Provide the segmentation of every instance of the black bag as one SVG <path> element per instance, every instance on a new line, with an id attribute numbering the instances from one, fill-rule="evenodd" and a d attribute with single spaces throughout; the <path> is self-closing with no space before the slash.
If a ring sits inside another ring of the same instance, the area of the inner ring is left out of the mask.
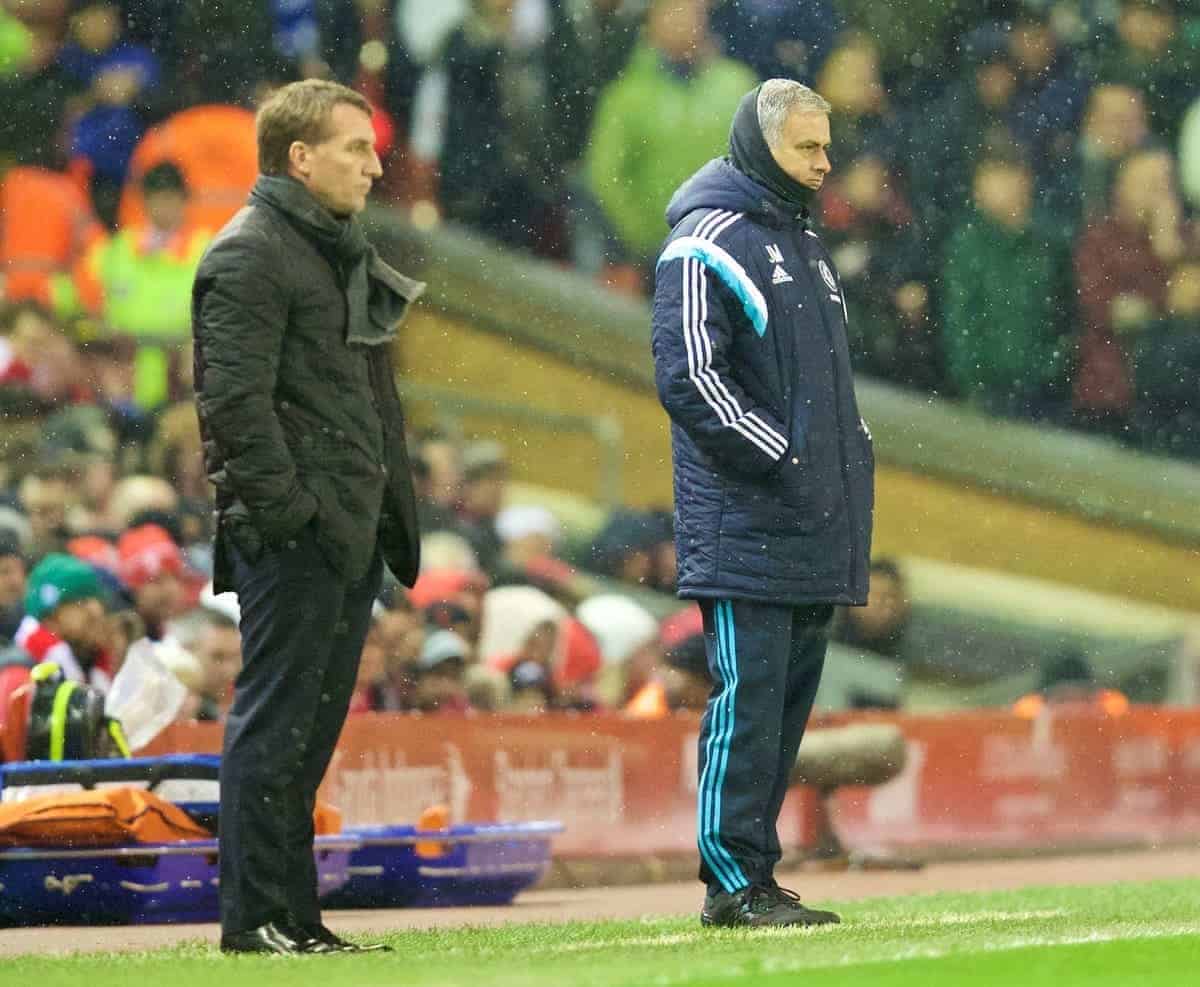
<path id="1" fill-rule="evenodd" d="M 26 760 L 81 760 L 131 756 L 119 722 L 104 713 L 105 699 L 103 693 L 87 685 L 66 679 L 53 662 L 44 662 L 33 669 L 31 673 L 28 725 L 25 743 Z"/>

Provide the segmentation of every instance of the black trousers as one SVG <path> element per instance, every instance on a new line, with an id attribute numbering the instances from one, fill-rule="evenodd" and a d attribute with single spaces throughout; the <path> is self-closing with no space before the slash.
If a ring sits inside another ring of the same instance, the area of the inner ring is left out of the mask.
<path id="1" fill-rule="evenodd" d="M 238 545 L 232 537 L 226 542 L 241 610 L 243 667 L 235 683 L 235 695 L 225 727 L 220 779 L 219 847 L 221 924 L 224 934 L 245 931 L 271 921 L 309 925 L 320 921 L 313 843 L 316 792 L 328 766 L 347 713 L 383 569 L 378 552 L 365 578 L 349 584 L 330 566 L 318 548 L 312 523 L 279 548 Z"/>
<path id="2" fill-rule="evenodd" d="M 711 890 L 732 892 L 751 884 L 769 883 L 782 854 L 776 824 L 789 784 L 789 778 L 810 715 L 824 663 L 831 606 L 777 606 L 739 600 L 701 601 L 709 667 L 714 684 L 701 725 L 699 744 L 698 839 L 701 861 L 700 878 Z"/>

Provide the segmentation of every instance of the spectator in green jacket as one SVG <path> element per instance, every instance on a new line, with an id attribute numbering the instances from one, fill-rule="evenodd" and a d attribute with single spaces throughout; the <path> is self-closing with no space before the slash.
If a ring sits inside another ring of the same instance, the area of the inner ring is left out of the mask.
<path id="1" fill-rule="evenodd" d="M 663 238 L 663 215 L 671 195 L 684 180 L 727 145 L 729 122 L 743 94 L 757 83 L 749 69 L 718 54 L 709 37 L 706 0 L 655 0 L 650 9 L 644 34 L 623 74 L 602 93 L 591 133 L 586 161 L 587 190 L 599 206 L 601 222 L 610 228 L 620 258 L 605 257 L 648 267 Z M 597 266 L 578 257 L 584 269 Z"/>
<path id="2" fill-rule="evenodd" d="M 174 164 L 164 162 L 148 170 L 142 181 L 148 223 L 146 227 L 124 229 L 94 245 L 81 262 L 75 276 L 75 285 L 81 304 L 102 318 L 110 332 L 134 337 L 139 344 L 135 360 L 134 399 L 138 406 L 149 411 L 167 402 L 171 396 L 171 368 L 190 339 L 192 282 L 201 256 L 212 234 L 184 226 L 188 192 L 182 173 Z"/>
<path id="3" fill-rule="evenodd" d="M 949 380 L 964 398 L 990 413 L 1016 417 L 1041 417 L 1052 405 L 1050 398 L 1064 366 L 1062 283 L 1064 273 L 1060 248 L 1035 225 L 1032 207 L 1032 175 L 1025 162 L 994 155 L 981 161 L 975 171 L 972 206 L 947 242 L 942 281 L 942 329 Z"/>

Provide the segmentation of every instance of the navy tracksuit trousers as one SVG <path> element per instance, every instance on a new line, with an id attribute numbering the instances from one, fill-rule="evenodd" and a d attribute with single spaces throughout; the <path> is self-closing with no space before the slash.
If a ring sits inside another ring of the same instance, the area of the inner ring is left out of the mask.
<path id="1" fill-rule="evenodd" d="M 698 836 L 701 863 L 700 878 L 711 891 L 735 891 L 747 885 L 769 883 L 782 854 L 776 824 L 789 784 L 789 779 L 812 707 L 824 664 L 832 606 L 772 605 L 739 600 L 701 600 L 709 668 L 714 684 L 702 722 L 699 743 Z"/>

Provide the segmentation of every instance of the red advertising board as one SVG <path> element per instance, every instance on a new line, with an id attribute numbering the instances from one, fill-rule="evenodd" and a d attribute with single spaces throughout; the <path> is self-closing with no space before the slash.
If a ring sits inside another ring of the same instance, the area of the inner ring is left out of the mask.
<path id="1" fill-rule="evenodd" d="M 835 796 L 834 824 L 848 847 L 1032 847 L 1062 844 L 1149 842 L 1200 835 L 1200 710 L 1136 708 L 1117 718 L 1090 709 L 1050 709 L 1034 721 L 998 713 L 871 717 L 897 723 L 905 735 L 909 762 L 897 779 L 872 789 L 844 789 Z M 694 850 L 697 718 L 638 721 L 616 716 L 424 716 L 370 714 L 349 719 L 321 794 L 342 810 L 346 824 L 411 823 L 429 804 L 446 804 L 454 821 L 557 819 L 567 826 L 555 849 L 561 855 L 633 855 Z M 811 841 L 815 794 L 796 788 L 784 810 L 780 834 L 787 846 Z M 175 726 L 155 743 L 155 751 L 219 751 L 219 727 Z"/>

